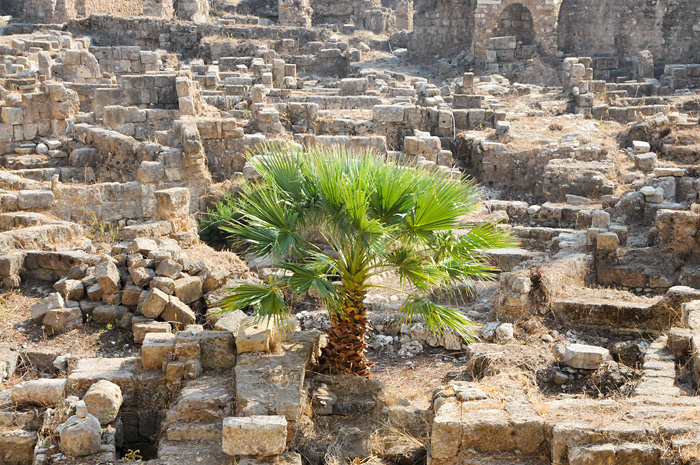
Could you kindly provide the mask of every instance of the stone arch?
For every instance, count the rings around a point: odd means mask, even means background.
[[[554,55],[557,50],[557,28],[560,4],[562,0],[477,0],[475,28],[474,39],[472,43],[472,50],[475,58],[483,57],[488,49],[489,38],[496,37],[499,32],[499,22],[502,16],[508,10],[504,17],[514,14],[515,11],[525,9],[531,14],[533,36],[532,44],[537,46],[538,50],[545,55]],[[518,4],[522,5],[519,7],[513,7]]]
[[[535,35],[532,15],[528,7],[520,3],[513,3],[504,9],[501,13],[499,17],[497,30],[494,35],[498,37],[507,36],[515,36],[518,41],[525,45],[534,45]]]

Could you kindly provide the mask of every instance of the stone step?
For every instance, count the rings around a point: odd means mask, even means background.
[[[53,192],[47,189],[24,189],[17,192],[12,192],[0,193],[0,212],[10,212],[26,210],[37,211],[42,211],[52,207],[55,199]]]
[[[175,423],[168,426],[166,432],[167,441],[186,441],[213,442],[221,444],[222,422],[221,421],[214,423]]]
[[[47,156],[49,155],[32,154],[24,155],[8,154],[0,157],[0,167],[11,170],[22,170],[40,168],[44,168],[50,166],[56,166],[58,163],[57,159]]]
[[[44,186],[40,183],[36,181],[26,179],[14,173],[8,171],[0,170],[0,189],[15,191],[24,190],[35,190],[42,189]]]
[[[83,227],[74,223],[63,222],[52,224],[46,224],[8,231],[3,232],[0,237],[8,238],[14,246],[13,248],[28,250],[53,250],[60,246],[68,248],[77,240],[83,237]],[[4,242],[0,238],[0,245]]]
[[[235,410],[235,383],[231,376],[224,374],[213,376],[204,376],[187,382],[166,414],[167,423],[184,422],[212,422],[232,415]]]
[[[601,290],[586,288],[576,294],[553,300],[553,313],[576,327],[588,329],[610,329],[636,331],[643,330],[651,333],[663,330],[667,322],[663,320],[657,320],[653,308],[660,301],[658,297],[649,298],[637,296],[625,291],[618,291],[614,293],[605,289]]]
[[[160,465],[202,464],[207,465],[232,465],[236,462],[232,458],[223,453],[220,443],[215,443],[199,441],[171,441],[163,439],[159,442],[158,449],[158,459],[148,462]]]
[[[8,231],[35,226],[39,226],[45,224],[56,223],[56,220],[53,220],[40,213],[34,212],[14,212],[10,213],[0,213],[0,232]]]

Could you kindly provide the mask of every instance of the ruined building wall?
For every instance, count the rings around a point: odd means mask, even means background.
[[[75,0],[75,8],[78,16],[88,16],[92,14],[110,14],[118,16],[134,16],[143,14],[143,4],[142,0],[120,0],[116,1],[112,0]]]
[[[414,32],[410,46],[412,50],[418,51],[419,58],[431,58],[435,55],[447,57],[456,55],[463,51],[470,51],[475,21],[474,13],[476,8],[477,0],[417,0],[414,4],[415,11],[413,24]]]
[[[541,55],[551,56],[558,50],[578,56],[607,56],[632,57],[644,50],[651,50],[657,63],[686,63],[700,61],[700,2],[695,0],[419,0],[415,2],[414,29],[410,45],[414,59],[431,58],[435,55],[450,58],[464,51],[471,52],[479,63],[489,48],[489,39],[501,35],[514,35],[525,44],[533,43]]]
[[[679,62],[697,62],[700,58],[700,28],[697,23],[700,16],[700,3],[696,0],[627,0],[623,2],[616,0],[598,0],[594,2],[586,0],[563,0],[559,13],[558,40],[559,48],[566,53],[573,53],[581,56],[604,55],[632,56],[643,50],[648,49],[653,53],[655,61],[668,63]]]

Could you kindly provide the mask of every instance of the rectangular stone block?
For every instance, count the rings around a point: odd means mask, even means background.
[[[224,453],[233,456],[249,455],[266,457],[281,454],[285,448],[287,436],[287,420],[281,415],[267,416],[256,415],[248,417],[228,417],[223,420],[222,447]]]

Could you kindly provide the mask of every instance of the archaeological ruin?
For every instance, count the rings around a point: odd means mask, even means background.
[[[381,465],[700,465],[700,1],[685,0],[0,0],[0,465],[100,464]],[[418,315],[402,319],[411,285],[393,272],[374,273],[363,301],[369,330],[365,341],[372,375],[356,376],[327,368],[329,330],[334,324],[320,292],[304,289],[301,297],[285,295],[292,312],[281,321],[255,315],[256,301],[231,312],[226,300],[234,286],[289,281],[294,272],[219,227],[236,216],[239,200],[266,182],[254,161],[273,145],[299,154],[340,147],[444,178],[476,183],[481,202],[445,234],[460,239],[488,224],[516,240],[518,245],[479,251],[498,270],[488,279],[454,283],[431,293],[431,301],[477,323],[477,341],[466,341],[454,330],[436,332]],[[327,236],[303,233],[308,244],[335,253]]]

